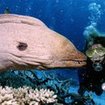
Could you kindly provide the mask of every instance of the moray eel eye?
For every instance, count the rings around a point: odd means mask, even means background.
[[[22,51],[26,50],[28,46],[27,43],[19,42],[18,46],[16,47],[21,51]]]

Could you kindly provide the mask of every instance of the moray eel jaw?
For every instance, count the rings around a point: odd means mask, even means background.
[[[55,68],[53,67],[58,68],[77,68],[84,67],[86,64],[86,59],[87,59],[85,55],[78,51],[79,52],[74,52],[72,56],[71,54],[67,57],[69,58],[66,58],[58,59],[52,62],[49,66],[51,68]],[[74,55],[75,54],[77,55]],[[66,54],[66,56],[67,56],[67,55]]]
[[[64,61],[57,61],[53,63],[49,66],[47,67],[50,68],[77,68],[82,67],[86,65],[86,61],[84,60],[68,60],[70,61],[66,60],[68,61],[64,60],[66,61],[62,60]]]
[[[63,67],[72,68],[70,67],[76,68],[85,66],[86,64],[87,57],[75,47],[71,41],[64,37],[61,37],[60,35],[56,35],[59,36],[60,42],[58,47],[60,48],[55,48],[54,56],[52,65],[54,65],[54,67]],[[57,41],[56,38],[55,40]]]

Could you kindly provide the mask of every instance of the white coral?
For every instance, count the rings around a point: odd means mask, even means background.
[[[11,87],[4,87],[6,88],[0,87],[0,105],[26,105],[24,104],[31,105],[38,105],[50,103],[54,103],[57,102],[57,95],[54,95],[54,92],[49,90],[50,89],[39,89],[41,90],[35,89],[35,90],[29,87],[24,87],[16,89],[15,89]]]

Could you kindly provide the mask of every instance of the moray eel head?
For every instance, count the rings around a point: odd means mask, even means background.
[[[6,14],[4,15],[0,15],[0,70],[15,69],[23,69],[21,70],[28,69],[45,69],[56,68],[81,67],[85,65],[87,63],[85,62],[86,58],[85,55],[76,49],[76,48],[72,43],[72,42],[63,36],[52,30],[47,27],[43,22],[38,19],[32,17],[19,15],[11,14]]]

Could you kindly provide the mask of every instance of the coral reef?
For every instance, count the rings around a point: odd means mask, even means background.
[[[57,102],[57,98],[56,100],[57,96],[53,94],[55,93],[54,92],[46,89],[39,89],[41,90],[35,89],[35,90],[29,87],[25,87],[16,89],[11,87],[6,87],[4,88],[0,87],[0,105],[46,105],[50,103],[54,103]]]
[[[82,104],[83,105],[88,105],[85,103],[91,103],[89,104],[94,105],[94,101],[93,100],[89,95],[81,96],[75,93],[71,93],[70,87],[72,86],[76,87],[77,84],[72,80],[71,79],[63,80],[59,80],[56,75],[55,73],[47,72],[41,71],[43,72],[35,71],[7,71],[9,72],[4,72],[0,74],[0,84],[2,87],[0,89],[5,91],[9,89],[9,94],[11,94],[10,96],[9,103],[11,99],[14,100],[11,97],[13,97],[13,94],[15,94],[15,99],[19,100],[18,101],[19,102],[22,102],[15,105],[31,105],[28,102],[30,101],[38,103],[40,101],[40,102],[44,102],[39,104],[38,105],[75,105],[76,102],[76,105],[80,105],[81,102]],[[36,93],[39,94],[42,93],[41,97],[37,96]],[[4,100],[5,98],[6,97],[8,97],[8,93],[7,91],[7,96],[5,95]],[[3,96],[1,90],[1,96]],[[22,103],[26,103],[27,104],[20,104]],[[38,104],[32,104],[32,105],[36,105]],[[47,102],[46,100],[45,102],[46,98],[47,97]],[[37,101],[36,99],[40,100],[39,101]],[[17,101],[12,101],[13,102],[17,102]],[[10,104],[6,104],[4,105],[8,105]],[[47,94],[47,96],[46,97],[45,95]],[[49,92],[50,95],[48,95]],[[50,101],[48,101],[49,98]],[[7,86],[9,87],[4,87]],[[19,88],[22,87],[24,88]],[[53,94],[55,93],[56,95]],[[9,88],[10,87],[12,88]],[[25,98],[22,98],[23,97]]]

